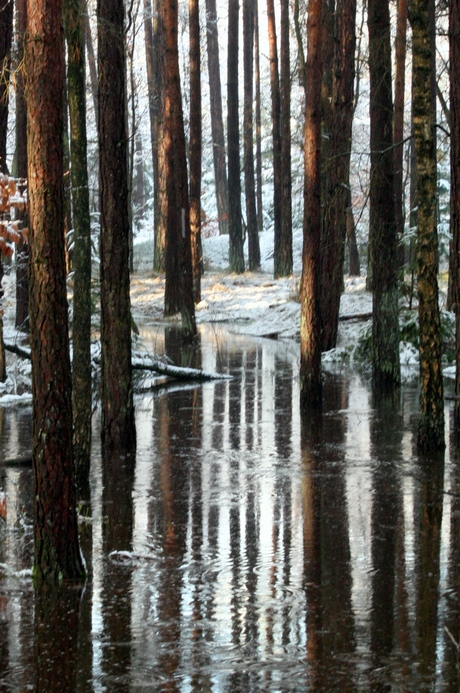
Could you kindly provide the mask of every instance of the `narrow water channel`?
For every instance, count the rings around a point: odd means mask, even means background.
[[[415,451],[418,393],[415,385],[404,385],[397,401],[373,402],[368,381],[353,373],[324,374],[323,412],[302,421],[299,412],[298,345],[239,337],[203,327],[198,361],[204,369],[232,374],[232,379],[197,385],[174,385],[136,395],[137,454],[134,472],[120,459],[105,465],[100,458],[98,413],[95,417],[90,506],[82,505],[82,548],[90,576],[83,592],[64,587],[56,593],[35,593],[29,573],[32,559],[31,504],[31,468],[0,466],[0,691],[212,691],[216,693],[295,691],[458,691],[460,620],[460,464],[449,434],[446,454],[422,461]],[[28,407],[0,409],[0,460],[25,457],[30,447],[31,412]],[[143,328],[144,343],[178,362],[184,361],[177,329]],[[446,429],[450,427],[451,410],[446,404]]]

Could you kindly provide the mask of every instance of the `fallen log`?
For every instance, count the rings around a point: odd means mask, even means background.
[[[32,467],[32,454],[20,457],[11,459],[3,460],[0,463],[0,469],[5,468],[15,468]]]
[[[4,346],[5,350],[26,359],[31,360],[31,354],[30,350],[22,347],[20,347],[14,344],[10,344],[4,341]]]
[[[133,370],[144,370],[154,372],[177,379],[195,380],[202,381],[231,379],[231,375],[212,372],[207,372],[200,369],[188,368],[179,367],[168,363],[150,355],[144,357],[134,356],[132,362],[132,366]],[[30,350],[15,345],[4,342],[5,349],[23,358],[31,360],[31,355]],[[93,360],[100,365],[100,357],[97,357]]]
[[[349,314],[339,315],[339,321],[364,320],[367,320],[372,318],[373,314],[372,312],[365,312],[367,313]]]
[[[207,372],[200,369],[178,367],[167,363],[150,355],[145,357],[133,356],[132,365],[133,370],[144,370],[153,372],[179,379],[202,381],[218,380],[227,379],[231,379],[232,375],[212,372]]]

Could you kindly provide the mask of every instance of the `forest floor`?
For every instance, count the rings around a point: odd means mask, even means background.
[[[247,272],[237,275],[228,271],[228,237],[213,237],[202,240],[205,271],[202,278],[202,300],[196,307],[197,324],[222,324],[229,332],[252,337],[299,341],[300,321],[300,303],[299,292],[301,268],[301,242],[298,234],[294,236],[294,272],[292,277],[274,280],[273,275],[273,246],[272,233],[260,234],[261,256],[261,269],[256,272]],[[337,348],[323,354],[322,361],[325,368],[337,369],[346,364],[354,365],[362,358],[357,347],[369,344],[371,330],[372,294],[366,290],[366,276],[344,278],[345,285],[341,300]],[[153,239],[143,240],[135,245],[134,270],[131,282],[131,301],[134,321],[139,324],[158,325],[180,321],[180,315],[166,320],[163,316],[165,277],[153,272]],[[418,377],[418,350],[416,346],[417,319],[416,310],[407,311],[407,299],[401,299],[401,321],[402,327],[400,353],[403,379]],[[5,397],[24,398],[30,393],[30,364],[7,353],[7,382],[0,385],[0,403],[6,403]],[[15,295],[14,271],[10,268],[3,280],[4,338],[9,343],[27,344],[27,340],[14,327]],[[456,368],[446,358],[444,372],[446,376],[452,377]],[[440,283],[440,307],[444,308],[446,288],[445,282]],[[69,303],[72,308],[72,294],[70,285]],[[447,321],[453,322],[444,310]]]

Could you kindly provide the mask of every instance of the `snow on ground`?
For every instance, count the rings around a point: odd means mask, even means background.
[[[299,288],[300,284],[302,234],[297,230],[293,238],[294,260],[294,273],[292,277],[275,280],[273,276],[273,235],[267,232],[260,234],[261,270],[237,275],[228,271],[228,237],[217,236],[202,239],[205,272],[202,278],[202,300],[196,307],[197,323],[222,323],[231,332],[250,336],[294,340],[299,341],[300,317]],[[163,323],[164,277],[153,273],[153,239],[148,232],[143,232],[136,240],[134,261],[135,271],[132,279],[131,296],[134,321],[154,324]],[[369,334],[371,319],[340,320],[337,348],[322,355],[324,368],[333,368],[353,359],[353,350],[363,336]],[[345,277],[345,290],[341,298],[340,317],[367,315],[372,312],[372,297],[365,287],[365,277]],[[23,398],[25,382],[30,381],[30,364],[7,354],[8,382],[0,386],[0,401],[4,404],[4,397]],[[9,271],[3,279],[4,296],[3,305],[5,313],[4,334],[6,341],[23,343],[13,325],[15,302],[15,290],[13,272]],[[418,350],[411,344],[402,340],[400,350],[403,378],[418,376]],[[179,321],[181,316],[176,316],[171,320]],[[445,371],[451,377],[451,367]]]

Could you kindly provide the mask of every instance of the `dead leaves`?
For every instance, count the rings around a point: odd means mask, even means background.
[[[20,228],[22,222],[18,220],[11,221],[11,211],[16,210],[21,211],[26,207],[27,199],[26,181],[21,179],[16,179],[5,174],[0,174],[0,253],[4,256],[12,256],[15,244],[21,239],[26,243],[28,238],[28,230],[25,228]]]

